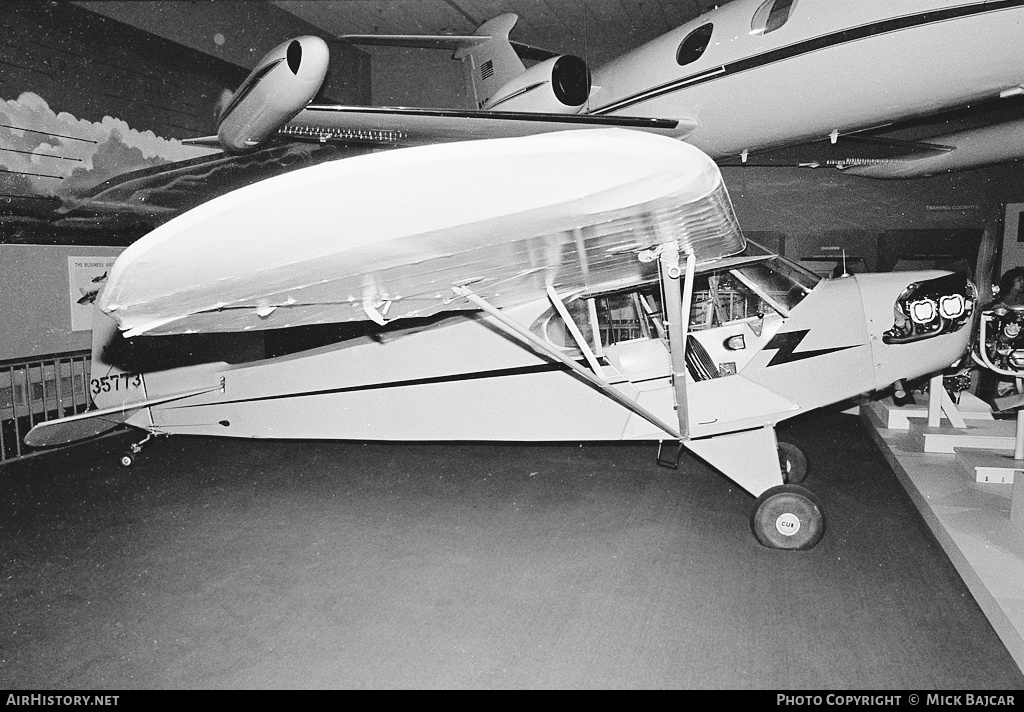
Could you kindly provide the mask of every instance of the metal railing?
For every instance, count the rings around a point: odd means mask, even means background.
[[[88,409],[91,401],[89,393],[90,351],[84,350],[59,354],[52,354],[25,359],[0,361],[0,464],[25,457],[34,451],[22,441],[24,436],[38,423],[82,412]]]

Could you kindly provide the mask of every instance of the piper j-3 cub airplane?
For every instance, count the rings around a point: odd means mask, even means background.
[[[938,272],[870,275],[823,281],[742,238],[716,166],[696,146],[719,158],[828,137],[842,145],[848,133],[1021,92],[1024,0],[984,2],[906,0],[886,4],[790,0],[734,0],[592,73],[578,58],[553,55],[508,40],[515,17],[494,18],[469,36],[376,41],[453,48],[466,67],[474,111],[310,105],[327,72],[327,44],[315,37],[297,38],[269,52],[222,110],[216,142],[228,152],[244,152],[281,139],[405,145],[482,138],[493,140],[427,146],[336,161],[274,177],[213,199],[156,228],[121,255],[96,303],[92,382],[96,410],[37,426],[25,440],[37,447],[85,437],[122,422],[155,433],[290,438],[549,440],[651,439],[681,443],[758,498],[751,522],[760,542],[783,549],[812,547],[825,528],[821,507],[799,484],[800,455],[776,442],[773,425],[798,413],[944,368],[965,351],[976,294],[966,278]],[[904,145],[903,170],[923,151],[931,158],[957,149]],[[877,72],[897,57],[902,71]],[[515,53],[540,62],[527,69]],[[989,161],[1015,157],[1005,148]]]
[[[714,159],[817,140],[844,146],[848,134],[973,103],[1010,101],[1024,90],[1024,0],[855,3],[836,0],[735,0],[591,73],[580,59],[555,55],[509,41],[514,16],[497,17],[466,37],[351,39],[450,48],[465,62],[475,109],[467,111],[310,105],[327,72],[327,44],[315,37],[296,38],[267,54],[222,110],[216,142],[228,152],[246,152],[281,139],[415,146],[301,168],[219,196],[159,226],[121,254],[96,302],[92,382],[96,410],[36,426],[25,441],[38,447],[88,436],[122,422],[158,434],[186,433],[242,437],[428,440],[578,440],[652,439],[685,446],[757,498],[751,525],[762,544],[782,548],[810,548],[825,530],[822,509],[812,494],[798,485],[801,455],[775,439],[774,425],[796,414],[943,369],[965,352],[977,295],[966,277],[940,272],[865,275],[826,281],[743,239]],[[862,159],[858,169],[942,170],[1013,158],[1016,144],[1004,141],[998,151],[959,152],[953,137],[939,145],[873,139],[867,144],[895,146],[899,158]],[[679,452],[663,447],[658,460],[674,464]],[[527,69],[516,54],[543,61]]]
[[[375,153],[316,165],[264,180],[213,199],[161,225],[125,250],[114,264],[96,302],[91,379],[96,410],[35,426],[25,441],[41,446],[92,435],[121,422],[153,433],[313,439],[557,441],[658,440],[689,449],[757,498],[752,527],[762,544],[782,548],[811,548],[824,532],[824,515],[814,495],[786,478],[773,426],[799,413],[948,367],[966,350],[976,295],[966,277],[937,271],[865,275],[826,281],[743,239],[717,166],[704,152],[682,142],[641,132],[609,129],[433,145]],[[679,450],[664,446],[658,458],[674,464]],[[783,460],[799,469],[799,455],[785,446]]]

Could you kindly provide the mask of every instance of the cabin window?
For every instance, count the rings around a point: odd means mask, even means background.
[[[729,273],[698,276],[695,282],[690,319],[690,331],[699,331],[712,328],[736,321],[760,316],[773,310],[762,298],[749,287]]]
[[[654,287],[646,291],[616,293],[599,296],[594,299],[594,309],[596,313],[596,324],[591,322],[588,300],[578,299],[566,302],[566,309],[591,348],[595,348],[594,325],[598,330],[602,346],[609,346],[619,343],[663,337],[660,313],[660,295]],[[578,345],[556,310],[551,307],[534,321],[529,330],[568,355],[580,355]]]
[[[713,30],[713,24],[708,23],[690,32],[677,49],[676,58],[679,65],[687,65],[699,59],[706,49],[709,43]]]
[[[789,18],[796,4],[796,0],[767,0],[755,12],[751,25],[751,34],[767,34],[783,26]]]
[[[764,263],[742,267],[731,272],[740,280],[755,288],[774,307],[780,307],[787,313],[792,309],[810,293],[821,278],[812,272],[794,263],[777,257]]]

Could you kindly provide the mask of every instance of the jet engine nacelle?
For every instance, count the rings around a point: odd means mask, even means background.
[[[318,37],[302,36],[288,41],[274,48],[263,57],[239,88],[231,96],[220,115],[217,136],[222,147],[229,152],[245,152],[256,148],[306,106],[320,89],[329,65],[329,51],[326,43]]]
[[[488,110],[539,112],[569,114],[575,114],[586,104],[591,88],[591,74],[584,60],[571,54],[548,59],[533,66],[504,85],[481,107]]]

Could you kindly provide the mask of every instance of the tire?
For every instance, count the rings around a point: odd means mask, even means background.
[[[751,518],[751,528],[758,541],[765,547],[786,550],[805,550],[813,548],[821,539],[825,530],[825,516],[819,500],[811,492],[800,486],[787,484],[770,488],[757,499]]]
[[[779,460],[784,484],[800,484],[806,479],[808,471],[808,460],[801,450],[791,443],[781,441],[777,443]]]
[[[120,456],[119,461],[120,466],[124,468],[130,468],[134,464],[135,458],[135,454],[127,452]]]

